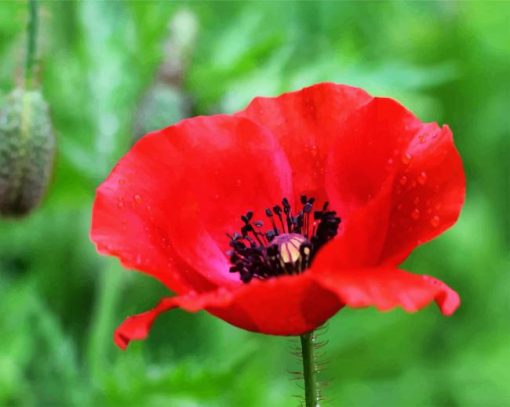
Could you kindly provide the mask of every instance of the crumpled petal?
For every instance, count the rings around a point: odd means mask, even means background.
[[[156,317],[163,312],[176,307],[181,307],[187,311],[194,312],[203,309],[233,325],[251,331],[276,335],[298,335],[312,330],[321,325],[342,307],[335,295],[322,287],[306,273],[300,275],[279,277],[263,281],[254,281],[231,292],[221,289],[209,293],[188,295],[163,299],[155,308],[147,312],[130,317],[124,321],[115,333],[115,341],[118,346],[124,349],[131,340],[144,339]]]
[[[190,312],[195,312],[204,308],[206,304],[227,304],[231,299],[231,295],[226,291],[222,289],[203,294],[198,294],[193,291],[181,296],[169,297],[163,298],[153,309],[127,318],[116,330],[114,334],[114,341],[116,345],[122,349],[126,349],[131,340],[142,340],[146,338],[156,318],[162,313],[175,308],[180,307]]]
[[[280,277],[264,281],[255,281],[232,292],[222,289],[213,292],[165,298],[152,310],[127,318],[116,331],[114,337],[115,343],[124,350],[131,340],[145,339],[155,319],[160,313],[179,307],[190,312],[195,312],[203,309],[238,327],[251,331],[275,335],[299,335],[315,329],[320,326],[344,306],[355,308],[373,306],[382,311],[386,311],[396,307],[401,307],[408,312],[415,312],[435,300],[444,315],[451,315],[461,303],[457,293],[440,281],[428,276],[416,275],[397,269],[358,269],[332,273],[326,271],[305,273],[300,275]]]
[[[460,298],[458,294],[444,283],[430,276],[413,274],[399,269],[380,268],[376,269],[347,270],[342,272],[332,273],[323,272],[319,278],[322,285],[336,294],[341,302],[346,306],[354,308],[360,308],[372,306],[382,311],[387,311],[400,306],[407,312],[415,312],[426,306],[434,300],[443,314],[448,316],[453,314],[460,304]]]

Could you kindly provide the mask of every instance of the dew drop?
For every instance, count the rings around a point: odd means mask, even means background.
[[[119,179],[118,182],[119,185],[124,185],[126,182],[126,180],[124,179]]]
[[[418,138],[418,139],[421,144],[425,143],[425,139],[426,139],[425,135],[421,134],[423,135],[419,135]]]
[[[411,162],[412,158],[411,154],[407,153],[405,153],[402,157],[402,163],[406,165],[407,165]]]
[[[406,177],[405,175],[401,177],[399,181],[401,185],[405,185],[406,184],[408,180],[407,175]]]
[[[430,222],[433,227],[436,228],[439,226],[440,220],[439,216],[435,215],[436,216],[433,216]]]
[[[419,197],[415,197],[413,201],[414,204],[417,205],[419,204],[420,200],[420,198]]]
[[[388,165],[390,165],[390,166],[394,164],[394,160],[391,158],[390,157],[387,161]]]
[[[117,203],[117,207],[120,209],[122,209],[124,206],[124,202],[121,200],[120,199]]]
[[[417,180],[420,185],[424,185],[427,181],[427,179],[428,177],[426,172],[424,171],[422,171],[419,175],[417,179]]]
[[[133,197],[136,203],[139,204],[142,202],[142,198],[139,194],[135,194],[134,197]]]
[[[400,202],[397,206],[397,210],[400,211],[403,209],[403,204],[401,203]]]
[[[413,220],[418,220],[420,217],[420,210],[416,208],[412,211],[411,216]]]

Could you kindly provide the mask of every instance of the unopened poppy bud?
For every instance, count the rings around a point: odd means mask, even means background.
[[[28,214],[40,201],[47,187],[51,173],[55,150],[55,139],[47,104],[39,90],[27,90],[16,88],[7,98],[4,104],[0,109],[0,216],[22,216]]]

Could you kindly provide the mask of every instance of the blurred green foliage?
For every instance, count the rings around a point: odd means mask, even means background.
[[[464,303],[453,318],[443,318],[433,306],[411,316],[400,311],[381,313],[371,310],[344,310],[331,320],[324,336],[331,383],[326,392],[332,406],[510,406],[510,218],[509,214],[510,142],[508,111],[510,95],[510,2],[431,1],[427,2],[184,2],[120,1],[42,2],[41,40],[41,82],[58,134],[58,155],[53,182],[43,206],[32,216],[21,221],[0,221],[0,405],[19,406],[45,405],[58,406],[298,406],[301,390],[284,369],[295,370],[298,364],[288,352],[297,342],[287,338],[269,337],[243,332],[202,312],[193,316],[177,310],[161,317],[146,342],[132,344],[126,353],[116,349],[111,340],[113,329],[128,315],[150,307],[166,292],[158,283],[141,274],[124,272],[115,260],[98,256],[88,238],[91,206],[95,188],[133,141],[134,118],[146,91],[151,87],[165,57],[169,21],[182,14],[187,18],[172,31],[175,41],[197,29],[179,80],[171,79],[175,92],[188,102],[194,114],[232,112],[244,106],[253,96],[276,94],[321,81],[335,81],[360,86],[373,93],[395,97],[424,119],[450,123],[468,175],[468,199],[459,223],[445,235],[417,250],[404,266],[418,273],[431,273],[459,290]],[[23,1],[0,1],[0,94],[5,97],[22,76],[27,8]]]

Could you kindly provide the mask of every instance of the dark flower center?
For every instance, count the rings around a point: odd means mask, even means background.
[[[276,205],[265,210],[266,216],[269,220],[271,226],[264,231],[264,223],[260,221],[253,221],[253,212],[249,211],[240,217],[243,223],[240,233],[227,234],[230,240],[231,249],[228,253],[231,263],[230,272],[239,273],[241,280],[245,283],[249,283],[253,278],[264,279],[282,275],[287,275],[300,273],[308,268],[319,249],[336,236],[341,220],[334,211],[328,209],[329,203],[325,202],[321,210],[314,210],[315,199],[302,195],[301,200],[302,208],[294,214],[287,198],[282,199],[282,205]]]

